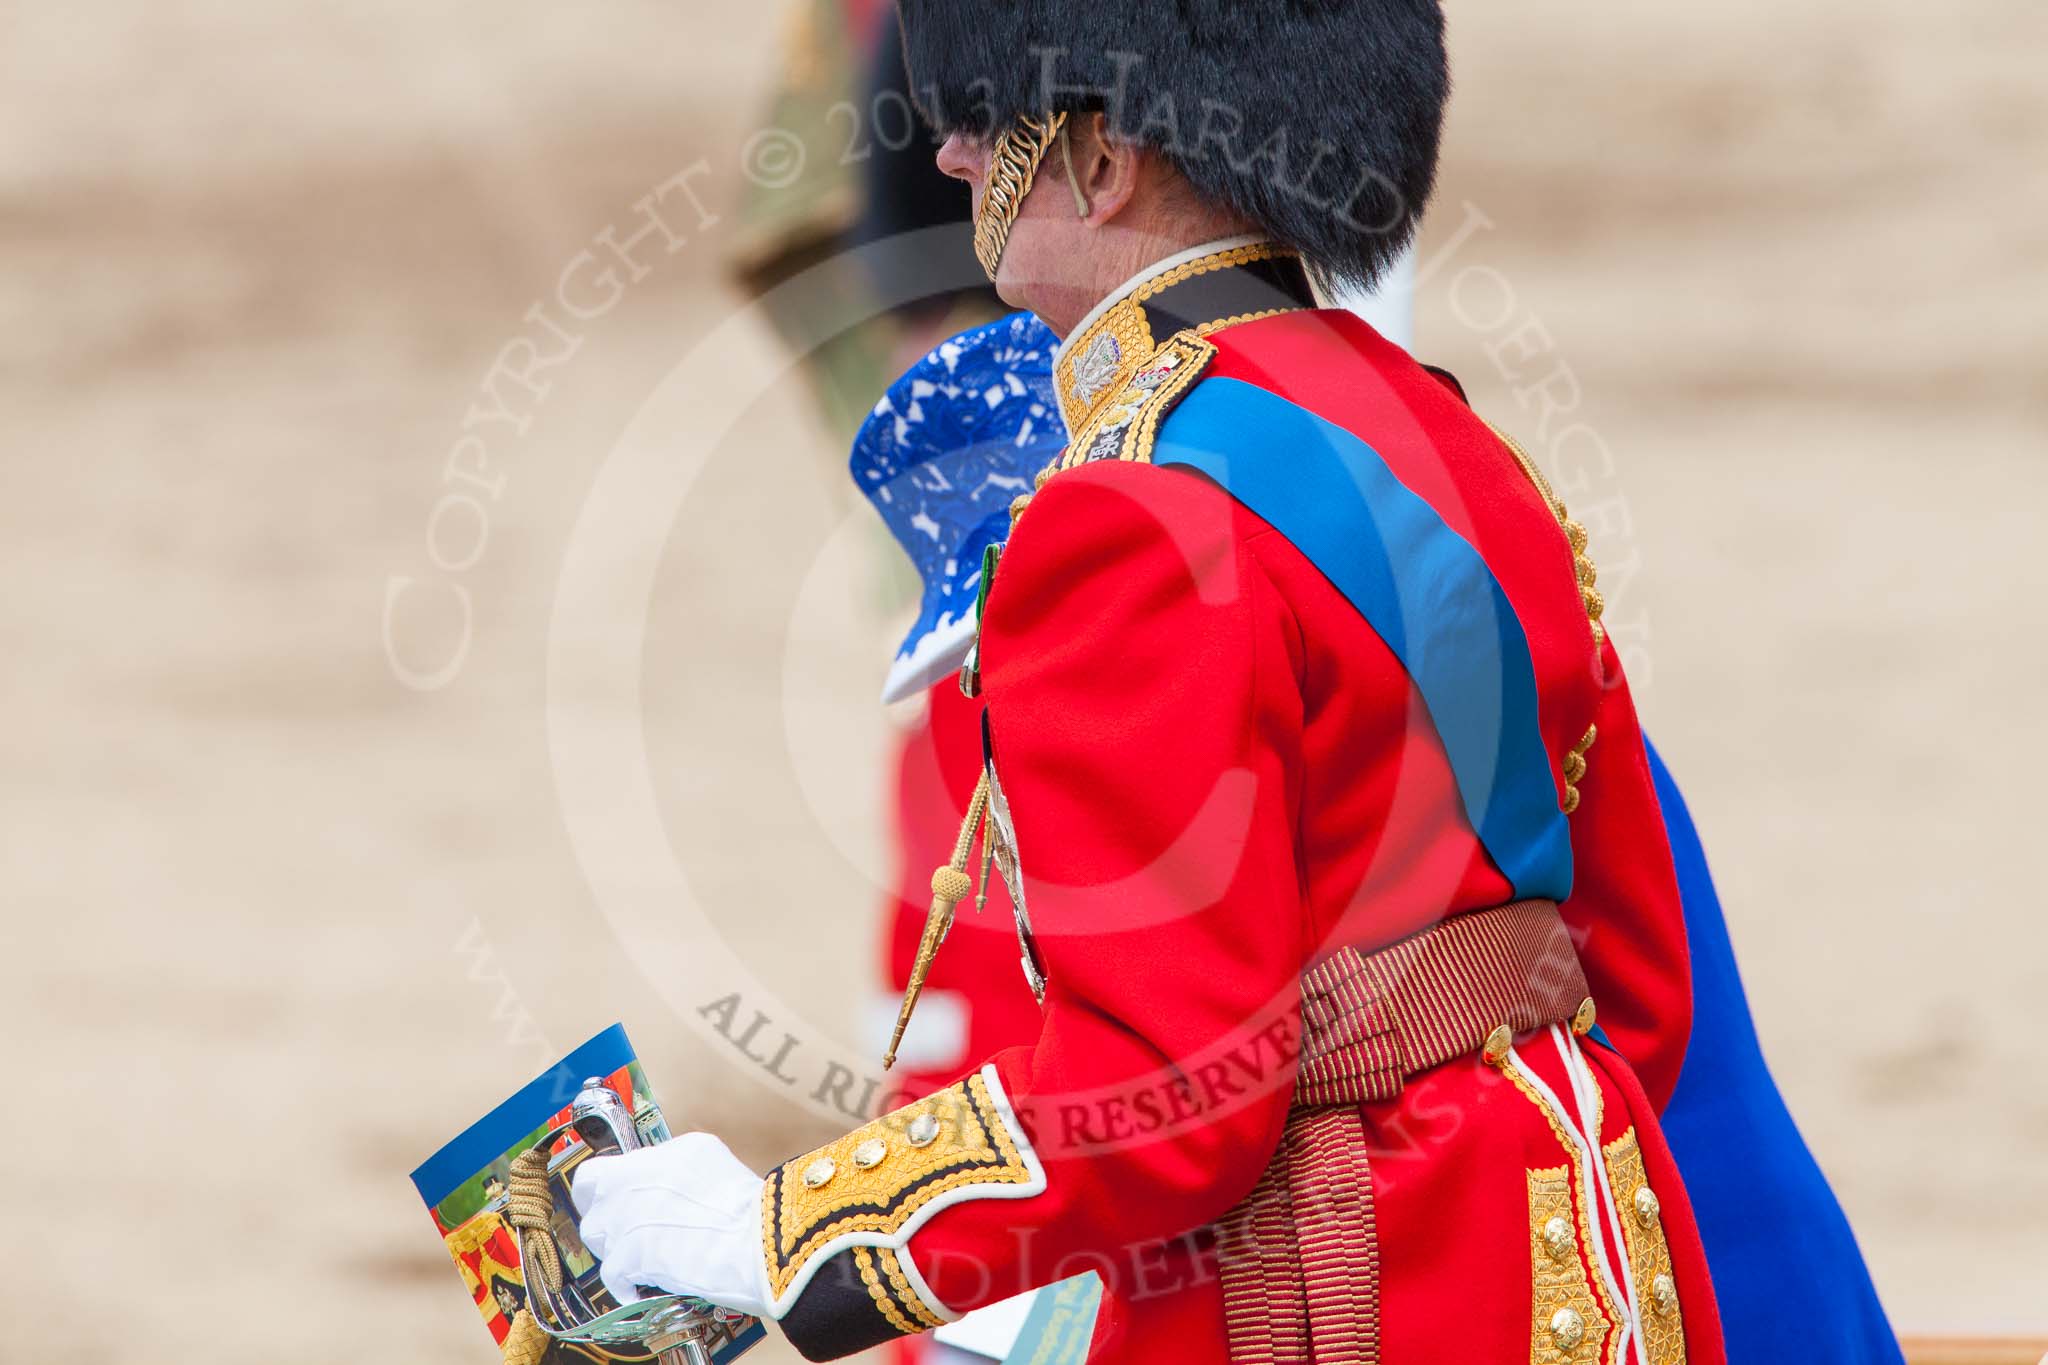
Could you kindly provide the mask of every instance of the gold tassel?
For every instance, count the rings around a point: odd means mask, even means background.
[[[932,900],[900,1010],[883,1063],[885,1070],[891,1068],[938,951],[952,925],[959,902],[976,892],[974,881],[967,871],[976,833],[983,824],[988,805],[989,779],[985,769],[974,791],[950,861],[932,874]]]
[[[563,1282],[562,1267],[552,1231],[554,1204],[547,1174],[548,1151],[542,1146],[534,1146],[521,1153],[510,1162],[506,1219],[515,1230],[523,1277],[536,1278],[548,1291],[560,1291]]]

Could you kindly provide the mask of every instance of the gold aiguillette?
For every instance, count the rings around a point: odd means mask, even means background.
[[[974,791],[950,861],[932,873],[932,899],[909,980],[883,1063],[885,1069],[892,1067],[909,1022],[920,997],[936,954],[952,925],[958,904],[977,889],[967,869],[977,831],[984,825],[989,796],[989,779],[985,769]],[[977,908],[986,902],[990,848],[984,831],[984,852]]]

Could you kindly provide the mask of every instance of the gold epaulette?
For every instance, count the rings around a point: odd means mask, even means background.
[[[1011,1109],[997,1073],[991,1066],[959,1083],[891,1113],[769,1173],[761,1200],[762,1235],[770,1295],[778,1316],[794,1302],[823,1263],[841,1251],[855,1249],[861,1277],[882,1316],[930,1327],[952,1316],[924,1287],[908,1256],[899,1255],[915,1231],[942,1209],[970,1200],[1028,1198],[1045,1190],[1045,1172]]]

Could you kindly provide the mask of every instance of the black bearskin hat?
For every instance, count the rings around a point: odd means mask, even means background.
[[[1433,185],[1449,81],[1440,0],[899,0],[912,96],[938,133],[999,134],[1025,116],[1102,111],[1113,133],[1163,151],[1204,198],[1237,211],[1334,281],[1369,285],[1410,239]]]

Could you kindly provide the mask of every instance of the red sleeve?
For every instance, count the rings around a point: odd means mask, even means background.
[[[914,1236],[909,1247],[939,1299],[961,1311],[1126,1256],[1130,1247],[1209,1224],[1251,1190],[1280,1138],[1292,1090],[1297,987],[1308,938],[1294,839],[1302,716],[1292,619],[1246,545],[1259,526],[1218,488],[1192,475],[1145,465],[1104,463],[1061,474],[1025,510],[998,570],[982,629],[981,655],[992,761],[1011,818],[1028,916],[1048,980],[1037,1042],[998,1054],[993,1062],[1046,1171],[1046,1189],[1025,1201],[969,1201],[944,1210]]]
[[[1561,910],[1573,933],[1604,1031],[1635,1072],[1660,1113],[1674,1091],[1691,1032],[1691,983],[1683,912],[1670,850],[1635,708],[1611,638],[1602,647],[1604,688],[1597,709],[1597,738],[1586,754],[1587,771],[1579,781],[1580,804],[1569,820],[1574,856],[1574,889]]]

